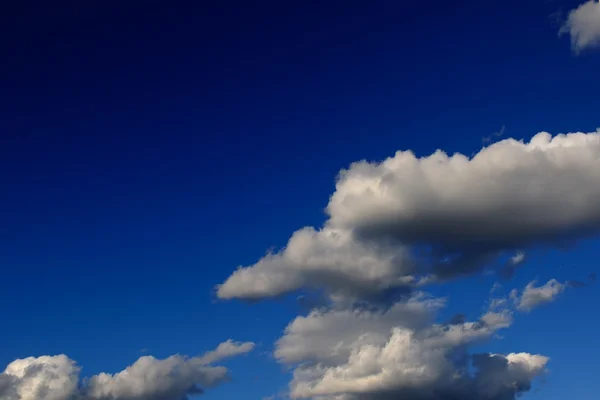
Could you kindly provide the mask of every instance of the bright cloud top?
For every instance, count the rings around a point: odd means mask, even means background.
[[[213,362],[231,356],[246,353],[253,349],[254,343],[236,343],[228,340],[212,351],[198,357],[188,357],[174,355],[162,360],[149,356],[142,357],[124,370],[115,374],[103,373],[93,376],[88,380],[81,381],[79,377],[80,367],[65,355],[33,357],[16,360],[9,364],[0,376],[0,399],[6,400],[186,400],[188,395],[202,393],[204,388],[209,388],[229,380],[229,372],[225,367],[209,365]]]
[[[395,288],[408,287],[474,273],[494,263],[502,255],[514,255],[536,245],[553,245],[564,239],[575,239],[600,231],[600,135],[599,131],[590,133],[572,133],[553,136],[545,132],[537,134],[528,142],[506,139],[484,148],[471,158],[460,154],[448,155],[440,150],[427,157],[418,158],[410,151],[401,151],[380,163],[360,161],[341,172],[327,208],[329,219],[321,229],[306,227],[294,233],[283,250],[266,256],[253,265],[238,268],[218,289],[219,298],[259,299],[283,294],[302,288],[322,288],[333,297],[340,296],[364,298]]]
[[[559,31],[561,35],[566,33],[570,35],[572,48],[575,53],[579,53],[584,50],[589,49],[596,49],[600,47],[600,3],[596,0],[589,0],[570,12],[564,24]]]

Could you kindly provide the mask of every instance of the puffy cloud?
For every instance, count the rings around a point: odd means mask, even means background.
[[[188,358],[178,355],[174,355],[160,361],[152,356],[145,356],[140,358],[133,364],[122,371],[113,375],[104,373],[91,377],[87,383],[85,393],[89,398],[107,400],[117,399],[138,400],[176,400],[185,399],[187,395],[202,393],[201,387],[211,387],[228,379],[228,372],[226,368],[219,366],[215,367],[204,364],[200,358]]]
[[[396,304],[386,312],[362,310],[353,312],[332,310],[298,318],[289,325],[284,336],[278,343],[276,354],[282,362],[295,365],[290,393],[292,398],[309,398],[323,400],[358,400],[408,398],[422,400],[469,399],[509,400],[528,390],[533,379],[543,371],[548,358],[525,353],[504,355],[481,354],[472,356],[467,353],[468,346],[490,338],[499,330],[512,325],[512,313],[506,309],[495,312],[489,311],[477,321],[471,322],[466,321],[447,324],[433,324],[430,319],[444,302],[429,298],[417,297],[407,302]],[[416,323],[413,312],[418,314]]]
[[[422,294],[418,294],[408,301],[396,303],[386,310],[357,309],[325,310],[313,310],[308,316],[299,316],[287,326],[284,336],[277,342],[275,353],[277,359],[285,363],[297,363],[309,360],[323,364],[332,365],[348,358],[357,338],[370,343],[382,343],[386,341],[389,333],[394,327],[401,326],[411,329],[420,329],[430,324],[433,320],[432,312],[444,306],[444,301],[440,299],[429,298]]]
[[[331,225],[353,230],[368,238],[394,237],[405,243],[420,243],[434,246],[441,251],[466,251],[478,247],[488,251],[509,249],[518,246],[553,240],[574,232],[596,231],[600,226],[600,208],[595,200],[600,191],[600,173],[591,169],[600,166],[600,132],[552,136],[542,131],[527,143],[511,139],[503,140],[483,149],[472,158],[457,154],[449,156],[439,150],[429,157],[417,158],[409,151],[400,152],[380,163],[358,162],[342,173],[328,207]]]
[[[400,151],[382,162],[357,162],[341,172],[327,208],[329,219],[321,229],[307,227],[294,233],[283,250],[266,256],[253,265],[238,268],[217,290],[219,298],[259,299],[283,294],[302,288],[324,289],[334,297],[352,296],[362,298],[396,288],[416,286],[477,272],[500,258],[536,245],[551,245],[597,232],[600,228],[600,209],[596,200],[600,194],[600,132],[553,135],[542,131],[528,142],[505,139],[484,148],[471,158],[460,154],[448,155],[440,150],[427,157],[418,158],[410,151]],[[523,260],[518,256],[509,264],[513,268]]]
[[[319,230],[308,227],[294,233],[288,243],[284,251],[266,256],[253,266],[238,268],[225,283],[219,285],[217,293],[220,298],[227,299],[233,298],[256,299],[275,296],[305,287],[318,288],[326,288],[333,293],[345,294],[366,295],[393,287],[411,284],[414,280],[411,274],[413,267],[409,259],[406,249],[391,242],[367,242],[357,241],[350,231],[326,228]]]
[[[513,291],[513,298],[517,304],[517,310],[527,312],[537,307],[551,302],[555,300],[557,296],[563,292],[567,286],[559,282],[555,279],[551,279],[544,285],[536,287],[536,281],[533,281],[528,284],[523,291],[522,295],[520,297]]]
[[[5,400],[183,400],[189,395],[201,393],[204,387],[212,387],[229,379],[229,372],[225,367],[209,365],[213,362],[223,358],[251,351],[254,345],[250,343],[235,343],[229,340],[212,351],[198,357],[187,357],[176,355],[160,360],[150,356],[141,357],[133,364],[115,375],[103,373],[93,376],[88,380],[79,381],[80,367],[65,355],[33,357],[12,361],[0,376],[0,399]]]
[[[600,47],[600,3],[596,0],[589,0],[570,12],[565,22],[558,33],[561,35],[566,34],[570,35],[572,49],[575,53],[579,53],[584,50],[589,49],[594,49]]]
[[[56,356],[43,356],[36,358],[31,357],[12,361],[0,376],[0,383],[4,379],[5,385],[0,384],[0,397],[4,400],[63,400],[72,398],[77,390],[78,378],[80,369],[73,360],[64,355]]]

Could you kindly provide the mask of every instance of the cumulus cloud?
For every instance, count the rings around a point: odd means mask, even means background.
[[[305,227],[295,232],[281,251],[270,253],[252,265],[240,267],[216,289],[220,298],[262,299],[304,289],[303,300],[312,295],[325,297],[313,310],[292,320],[275,346],[275,359],[293,370],[289,396],[317,400],[393,400],[406,397],[415,400],[513,400],[531,388],[533,379],[544,372],[549,358],[528,353],[472,354],[473,345],[499,336],[499,331],[511,326],[515,311],[527,311],[550,301],[568,285],[553,280],[538,288],[533,281],[521,293],[516,290],[500,297],[501,285],[495,285],[485,312],[473,321],[461,313],[440,323],[437,312],[446,305],[445,299],[427,296],[423,288],[492,268],[502,277],[511,277],[533,247],[561,245],[600,232],[600,208],[596,200],[600,194],[600,131],[552,136],[542,131],[527,142],[508,138],[485,147],[471,157],[439,151],[420,159],[410,151],[401,151],[381,162],[359,161],[340,173],[326,209],[328,218],[321,228]]]
[[[587,49],[596,49],[600,47],[600,3],[596,0],[589,0],[570,12],[559,32],[560,35],[569,34],[571,41],[571,48],[576,54]]]
[[[532,380],[543,372],[548,359],[542,356],[524,353],[503,355],[482,354],[470,355],[467,351],[469,346],[492,337],[497,331],[512,325],[512,312],[507,309],[486,312],[478,321],[457,321],[447,324],[432,323],[433,317],[445,301],[420,295],[408,301],[396,304],[386,312],[374,310],[316,312],[306,317],[299,317],[290,324],[277,344],[276,354],[281,362],[295,366],[290,391],[291,398],[302,398],[347,400],[411,398],[420,400],[473,399],[508,400],[530,389]]]
[[[513,291],[513,298],[517,303],[517,309],[520,311],[528,312],[540,306],[554,301],[565,289],[568,286],[559,282],[555,279],[548,280],[548,282],[541,286],[535,286],[536,281],[533,281],[528,284],[523,291],[520,297]]]
[[[238,268],[216,291],[220,298],[257,299],[279,295],[303,288],[325,289],[334,298],[343,296],[366,297],[396,288],[421,286],[429,283],[474,273],[504,257],[518,254],[510,264],[513,269],[523,261],[524,251],[536,245],[552,245],[598,232],[600,228],[600,208],[597,201],[600,191],[600,132],[553,135],[542,131],[528,142],[506,139],[484,148],[471,158],[458,153],[450,156],[441,151],[419,159],[410,151],[401,151],[381,162],[358,161],[339,174],[335,190],[326,209],[329,217],[321,229],[306,227],[294,233],[283,250],[269,254],[255,264]]]
[[[204,388],[212,387],[229,379],[229,372],[225,367],[209,365],[213,362],[226,357],[249,352],[255,346],[251,343],[236,343],[228,340],[212,351],[198,357],[187,357],[176,355],[160,360],[151,356],[143,356],[124,370],[115,374],[101,373],[85,380],[79,380],[80,367],[65,355],[33,357],[16,360],[9,364],[0,376],[0,399],[5,400],[184,400],[189,395],[202,393]]]
[[[324,364],[333,365],[348,357],[357,338],[373,343],[385,341],[388,333],[396,326],[403,326],[410,329],[420,329],[433,322],[433,312],[442,307],[445,303],[443,299],[430,298],[421,293],[407,301],[396,303],[386,310],[357,309],[325,310],[314,310],[306,316],[299,316],[286,327],[285,334],[276,344],[275,356],[280,361],[286,363],[296,363],[310,360]]]
[[[80,369],[73,360],[64,355],[56,356],[43,356],[36,358],[32,357],[16,360],[9,364],[1,375],[0,382],[5,381],[4,385],[0,384],[0,398],[4,400],[63,400],[73,398],[77,390],[78,378]]]
[[[253,266],[244,268],[238,268],[227,281],[218,287],[217,295],[224,299],[236,298],[255,299],[275,296],[305,287],[316,288],[326,288],[333,292],[358,295],[381,291],[393,287],[411,284],[414,280],[411,275],[412,267],[406,249],[389,241],[369,242],[357,241],[350,231],[326,228],[319,230],[308,227],[294,233],[288,243],[284,251],[266,256]]]

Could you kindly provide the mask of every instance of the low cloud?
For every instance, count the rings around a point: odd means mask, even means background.
[[[596,200],[600,195],[600,132],[553,135],[542,131],[527,142],[507,138],[482,149],[472,158],[459,154],[451,155],[438,151],[427,157],[418,158],[410,151],[401,151],[381,162],[359,161],[340,173],[326,210],[329,218],[322,228],[305,227],[294,233],[283,250],[269,254],[252,265],[238,268],[216,291],[220,298],[258,299],[276,296],[304,288],[324,290],[332,298],[368,298],[396,289],[417,287],[479,272],[486,267],[497,265],[502,275],[501,260],[515,256],[508,264],[510,274],[523,260],[525,252],[530,247],[560,245],[600,231],[600,209]]]
[[[251,343],[235,343],[228,340],[212,351],[198,357],[188,357],[176,355],[160,360],[151,356],[140,357],[136,362],[122,371],[115,374],[101,373],[85,380],[80,379],[80,367],[72,360],[65,355],[33,357],[16,360],[10,363],[0,375],[0,399],[5,400],[184,400],[190,395],[202,393],[205,388],[213,387],[229,379],[229,372],[225,367],[209,365],[213,362],[226,357],[249,352],[255,346]]]
[[[579,6],[575,9],[569,12],[566,20],[559,31],[559,35],[569,34],[571,42],[571,47],[574,53],[578,54],[585,50],[597,49],[600,48],[600,3],[596,0],[589,0]]]

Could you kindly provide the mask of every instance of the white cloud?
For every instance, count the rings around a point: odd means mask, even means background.
[[[521,251],[520,251],[510,258],[510,261],[511,265],[516,266],[522,263],[525,259],[525,253]]]
[[[283,252],[268,255],[251,267],[238,268],[225,283],[219,286],[217,294],[221,298],[228,299],[237,297],[251,299],[275,296],[305,287],[320,288],[327,288],[336,293],[366,293],[409,284],[413,282],[411,275],[411,266],[405,249],[392,243],[377,242],[372,243],[357,241],[349,231],[324,228],[319,230],[308,227],[294,233]]]
[[[420,293],[406,302],[395,303],[389,309],[382,311],[365,309],[313,310],[307,317],[299,316],[286,327],[285,334],[277,343],[275,353],[277,359],[285,363],[297,363],[309,360],[320,363],[331,364],[347,358],[358,337],[370,343],[380,343],[385,341],[389,332],[395,327],[401,326],[412,329],[420,329],[430,324],[433,320],[433,312],[444,306],[444,301],[440,299],[428,298]]]
[[[582,50],[600,48],[600,3],[596,0],[589,0],[570,12],[565,22],[558,33],[561,35],[566,33],[570,35],[572,48],[575,53],[580,53]]]
[[[0,397],[4,400],[65,400],[74,395],[77,389],[78,379],[80,369],[75,362],[64,355],[44,356],[36,358],[32,357],[16,360],[9,364],[0,376],[4,376],[6,380],[10,380],[11,384],[5,388],[5,392],[0,392]]]
[[[235,342],[230,339],[218,345],[216,349],[208,352],[199,358],[200,361],[205,364],[210,364],[221,360],[227,358],[250,352],[254,347],[254,343],[250,342]]]
[[[113,374],[101,373],[83,381],[79,379],[80,367],[65,355],[33,357],[12,361],[0,376],[0,400],[73,400],[77,399],[94,400],[183,400],[188,395],[202,392],[203,388],[209,388],[225,381],[229,378],[229,372],[225,367],[209,365],[213,362],[226,357],[249,352],[255,346],[251,343],[236,343],[227,341],[214,350],[199,357],[187,357],[174,355],[162,360],[149,356],[140,357],[136,362],[119,373]]]
[[[517,303],[517,310],[527,312],[535,308],[553,301],[565,290],[566,285],[559,282],[555,279],[551,279],[544,285],[535,287],[536,281],[533,281],[528,284],[523,291],[522,295],[519,297],[515,295],[514,299]]]
[[[305,318],[300,317],[290,324],[276,351],[280,361],[295,365],[290,394],[292,398],[300,398],[349,400],[407,398],[423,400],[440,400],[449,398],[503,400],[514,399],[516,395],[528,390],[532,380],[543,371],[548,358],[524,353],[520,354],[498,355],[482,354],[471,356],[466,352],[468,346],[491,337],[499,330],[512,325],[512,314],[508,309],[484,314],[479,321],[448,324],[431,324],[431,320],[442,301],[418,296],[405,303],[397,303],[386,313],[375,311],[334,311],[315,313]],[[416,323],[412,314],[405,312],[409,304],[419,314]],[[478,368],[476,374],[468,370],[469,360]]]
[[[600,208],[596,199],[600,197],[600,132],[576,133],[553,136],[542,131],[527,142],[506,139],[484,148],[472,158],[459,154],[449,156],[441,151],[419,159],[410,151],[401,151],[380,163],[358,162],[341,172],[327,208],[329,219],[321,229],[306,227],[294,233],[284,250],[266,256],[253,265],[238,268],[218,289],[218,297],[227,299],[234,298],[257,299],[279,295],[303,288],[325,289],[331,295],[363,298],[395,288],[419,285],[477,272],[503,254],[510,255],[536,245],[552,245],[563,239],[575,239],[600,230]],[[516,253],[515,265],[522,261],[521,253]]]
[[[460,154],[449,156],[439,151],[428,157],[416,158],[411,151],[400,152],[380,163],[358,162],[342,173],[327,208],[332,226],[354,230],[363,236],[377,238],[387,235],[398,239],[405,243],[422,243],[434,245],[443,250],[463,249],[467,246],[488,247],[494,249],[513,248],[515,244],[529,244],[555,238],[572,230],[598,229],[600,222],[600,208],[595,200],[600,193],[600,172],[596,169],[600,164],[600,132],[552,136],[542,131],[527,143],[510,139],[503,140],[483,149],[471,159]]]
[[[318,400],[394,400],[401,397],[417,400],[512,400],[530,389],[534,378],[544,372],[548,357],[526,353],[494,354],[470,354],[471,345],[499,336],[499,331],[512,326],[514,309],[525,311],[554,298],[564,285],[552,280],[542,287],[528,285],[521,296],[517,290],[490,300],[486,312],[473,322],[461,314],[444,323],[435,320],[445,300],[428,297],[416,289],[494,267],[500,276],[510,277],[531,248],[575,240],[600,232],[600,139],[600,131],[553,136],[542,131],[528,142],[506,139],[484,148],[471,158],[458,154],[449,156],[440,151],[419,159],[411,151],[401,151],[381,162],[358,162],[341,172],[327,208],[328,219],[321,228],[306,227],[294,233],[283,250],[269,254],[253,265],[238,268],[218,289],[219,298],[261,299],[308,288],[308,294],[326,294],[327,301],[306,315],[294,318],[276,344],[275,358],[293,370],[290,397]],[[502,287],[495,285],[489,296],[499,295]]]

